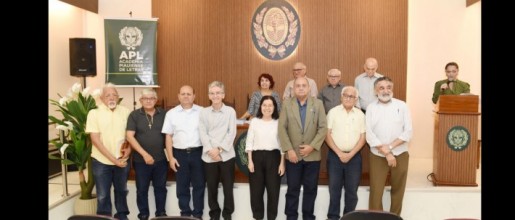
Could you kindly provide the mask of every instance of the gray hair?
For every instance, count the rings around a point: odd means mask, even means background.
[[[208,91],[210,88],[217,87],[221,88],[222,92],[225,92],[225,87],[223,83],[219,81],[215,81],[211,82],[208,86]]]
[[[377,84],[381,81],[385,81],[390,82],[393,86],[393,82],[392,79],[386,76],[382,76],[384,77],[381,77],[375,80],[377,81],[374,82],[374,86],[375,88]]]
[[[142,90],[141,93],[140,98],[141,98],[145,95],[150,95],[155,98],[157,99],[157,94],[155,90],[151,88],[146,88]]]
[[[115,84],[108,82],[110,83],[105,84],[102,88],[102,92],[101,96],[105,96],[104,95],[106,89],[110,89],[111,88],[115,90],[116,94],[118,94],[118,92],[116,88]]]
[[[327,74],[328,75],[330,75],[332,73],[336,74],[340,76],[341,76],[341,71],[337,69],[330,69]]]
[[[353,86],[346,86],[342,89],[341,94],[342,95],[343,95],[345,91],[350,90],[354,91],[356,95],[356,97],[359,97],[359,91]]]

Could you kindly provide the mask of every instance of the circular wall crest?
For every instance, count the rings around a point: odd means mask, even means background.
[[[269,0],[262,3],[256,10],[252,19],[251,26],[251,33],[253,42],[257,50],[265,57],[272,60],[281,60],[287,57],[294,52],[297,47],[300,36],[301,28],[299,16],[291,4],[284,0]]]
[[[465,127],[461,126],[454,126],[448,131],[446,141],[448,145],[448,147],[452,149],[454,151],[461,151],[467,148],[470,142],[470,134],[468,130]]]

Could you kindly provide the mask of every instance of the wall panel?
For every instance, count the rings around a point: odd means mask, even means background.
[[[307,75],[315,80],[319,88],[325,86],[327,70],[334,68],[342,70],[344,84],[353,84],[355,77],[363,71],[362,67],[365,59],[372,56],[379,60],[379,72],[391,77],[395,83],[395,97],[405,100],[406,96],[407,42],[407,0],[382,1],[364,0],[348,0],[344,1],[318,0],[289,1],[297,10],[301,23],[301,36],[297,50],[289,57],[280,61],[270,61],[262,57],[254,47],[251,39],[250,26],[254,10],[264,1],[260,0],[152,0],[152,16],[158,18],[158,69],[160,86],[158,90],[159,96],[164,98],[167,105],[177,104],[177,92],[181,85],[188,84],[194,87],[197,94],[196,103],[203,106],[208,105],[207,84],[214,80],[220,80],[226,84],[226,101],[235,102],[238,116],[246,110],[247,101],[246,96],[257,89],[257,78],[263,71],[272,74],[276,83],[275,90],[282,95],[285,85],[292,77],[291,69],[293,64],[299,60],[307,65]]]

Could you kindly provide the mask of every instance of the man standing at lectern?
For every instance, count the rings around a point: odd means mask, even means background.
[[[441,80],[436,82],[434,87],[434,91],[432,100],[435,105],[440,95],[458,95],[462,93],[470,93],[470,87],[469,83],[462,81],[458,80],[457,77],[459,72],[459,68],[457,63],[453,62],[448,62],[445,67],[445,72],[448,79]]]
[[[377,96],[377,100],[369,104],[366,113],[366,139],[370,147],[371,154],[369,155],[370,163],[370,184],[369,209],[374,210],[383,210],[382,201],[383,194],[388,172],[391,172],[391,203],[390,212],[395,213],[400,216],[402,208],[402,203],[406,185],[408,166],[409,162],[408,143],[412,136],[412,122],[409,110],[405,102],[397,99],[393,98],[393,83],[391,79],[387,77],[379,77],[374,84],[375,92]]]

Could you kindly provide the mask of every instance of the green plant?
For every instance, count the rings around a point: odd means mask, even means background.
[[[59,119],[51,115],[48,116],[50,124],[56,124],[56,129],[65,134],[63,139],[57,138],[48,141],[60,150],[61,155],[66,154],[66,159],[49,155],[49,159],[59,159],[64,165],[77,165],[81,191],[80,199],[92,199],[92,192],[94,185],[91,160],[92,144],[89,134],[85,132],[87,116],[90,110],[97,108],[95,97],[100,94],[100,90],[95,91],[93,94],[89,95],[89,87],[81,91],[81,84],[75,83],[65,97],[58,94],[60,101],[49,99],[50,103],[58,108],[56,111],[60,112],[63,118]],[[87,167],[87,181],[85,177],[84,171]]]

